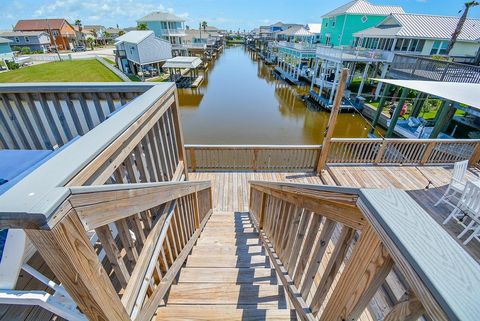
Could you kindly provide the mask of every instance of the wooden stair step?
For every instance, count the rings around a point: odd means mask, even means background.
[[[258,233],[256,232],[235,231],[229,230],[231,231],[221,230],[208,230],[206,231],[202,231],[202,234],[200,234],[200,238],[205,237],[214,237],[223,239],[224,238],[257,238],[258,240]]]
[[[274,269],[266,268],[191,268],[185,267],[181,269],[178,283],[222,283],[245,284],[278,284],[278,282]]]
[[[230,235],[234,235],[238,233],[246,233],[244,234],[251,233],[256,233],[258,236],[258,232],[253,227],[239,228],[235,228],[226,226],[222,227],[210,227],[206,226],[203,230],[201,234],[202,235],[214,235],[221,234]]]
[[[297,320],[295,310],[281,309],[245,309],[227,308],[224,306],[177,306],[174,305],[170,306],[162,307],[157,310],[155,321],[175,321],[179,320],[202,321],[260,321],[264,320],[269,321],[280,321]]]
[[[261,267],[269,267],[271,266],[267,257],[263,255],[250,255],[246,254],[242,256],[234,255],[201,255],[191,254],[187,260],[186,267],[214,267],[221,268],[232,267],[243,268],[250,267],[254,268]]]
[[[265,251],[263,247],[259,245],[252,245],[248,246],[242,245],[239,246],[233,245],[200,244],[195,246],[192,250],[192,254],[196,254],[213,255],[211,254],[220,255],[229,254],[234,255],[238,255],[251,254],[249,255],[258,254],[265,255]]]
[[[260,245],[261,241],[257,238],[226,238],[204,237],[198,239],[197,244],[198,246],[203,245],[217,245],[221,246],[228,245],[239,245],[237,246],[246,245]]]
[[[287,307],[286,299],[284,293],[283,287],[279,285],[271,285],[263,284],[259,285],[245,284],[230,284],[226,285],[221,283],[180,283],[172,285],[168,299],[167,305],[173,304],[192,305],[247,305],[262,306],[282,309]]]

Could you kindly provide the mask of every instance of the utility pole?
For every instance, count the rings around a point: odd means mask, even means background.
[[[339,114],[345,88],[348,77],[348,68],[342,69],[338,86],[335,98],[331,112],[328,124],[325,132],[320,155],[317,167],[317,174],[320,174],[326,165],[327,159],[336,121]]]
[[[54,37],[51,29],[50,24],[48,19],[45,19],[48,27],[49,33],[52,40],[53,38],[54,47],[59,59],[59,61],[62,61],[60,54],[58,50],[57,44],[56,41],[56,37]]]

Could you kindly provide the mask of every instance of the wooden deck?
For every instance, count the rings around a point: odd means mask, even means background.
[[[334,185],[351,187],[374,188],[397,188],[406,190],[440,225],[452,210],[445,204],[434,207],[433,205],[440,197],[445,190],[450,178],[451,166],[360,166],[330,165],[320,178],[314,173],[297,172],[299,173],[263,172],[198,172],[190,173],[190,180],[212,180],[214,206],[216,210],[227,211],[248,211],[249,201],[249,180],[280,181],[299,183]],[[466,246],[461,245],[480,263],[480,243],[474,240]],[[461,227],[453,221],[443,227],[455,238],[461,231]],[[467,178],[472,180],[480,178],[480,170],[472,170],[467,173]]]

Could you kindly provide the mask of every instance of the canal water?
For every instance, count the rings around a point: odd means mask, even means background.
[[[257,59],[256,54],[240,46],[227,47],[217,60],[210,65],[204,81],[198,89],[179,89],[179,98],[185,143],[190,144],[321,144],[330,113],[323,111],[310,110],[300,97],[308,92],[309,87],[295,87],[275,78],[272,74],[272,67],[264,64],[261,60]],[[334,137],[367,137],[370,126],[358,113],[341,113],[335,128]]]

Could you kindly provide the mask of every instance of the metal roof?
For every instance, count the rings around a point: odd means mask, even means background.
[[[12,42],[12,40],[0,37],[0,43],[8,43]]]
[[[186,20],[173,14],[167,12],[157,11],[158,12],[153,12],[137,20],[137,22],[161,21],[179,22],[183,22]]]
[[[388,15],[394,13],[404,13],[403,7],[398,6],[394,6],[378,5],[372,4],[365,0],[356,0],[349,2],[344,5],[337,8],[322,16],[322,18],[329,17],[337,16],[343,14],[357,14],[380,15]]]
[[[44,31],[8,31],[10,32],[6,32],[0,33],[0,37],[6,37],[25,36],[39,36],[43,34],[49,35],[48,34],[48,32]]]
[[[421,14],[392,14],[375,27],[360,31],[354,34],[354,36],[372,37],[391,36],[417,38],[446,39],[450,39],[459,21],[459,17],[429,15]],[[480,40],[480,20],[476,19],[467,19],[457,40],[466,41],[476,41]]]
[[[314,35],[314,34],[302,26],[294,26],[287,29],[277,33],[277,35],[296,36],[310,36]]]
[[[145,39],[154,34],[154,32],[149,30],[145,31],[130,31],[123,35],[115,39],[117,43],[120,42],[127,42],[137,44],[141,42]]]
[[[184,69],[189,68],[193,69],[198,67],[202,62],[201,58],[196,57],[192,57],[178,56],[179,57],[172,58],[167,60],[165,64],[162,66],[165,68],[177,68]]]
[[[384,79],[374,79],[374,80],[390,84],[415,90],[448,100],[464,104],[477,109],[480,109],[480,101],[478,98],[478,94],[480,91],[480,84],[472,83],[443,82],[433,81],[402,80]]]

